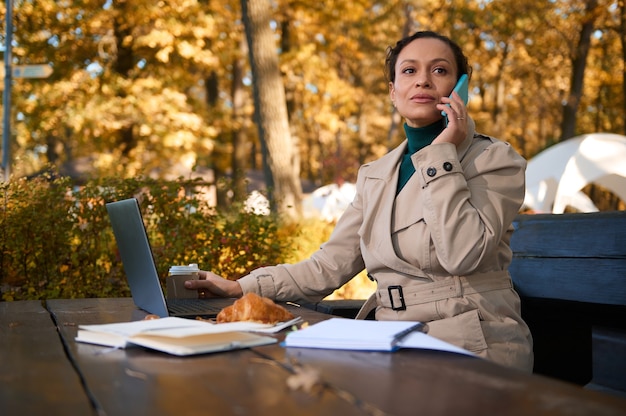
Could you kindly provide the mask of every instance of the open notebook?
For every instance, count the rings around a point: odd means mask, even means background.
[[[276,338],[260,334],[251,333],[250,331],[271,333],[276,332],[290,323],[282,323],[282,326],[256,323],[242,322],[215,324],[199,320],[184,319],[175,317],[168,317],[160,319],[146,320],[130,322],[90,325],[79,325],[76,341],[119,348],[139,346],[164,352],[170,354],[181,356],[201,354],[215,352],[226,351],[276,343]]]
[[[404,348],[427,349],[451,352],[468,355],[475,355],[466,350],[438,339],[427,334],[428,325],[420,322],[360,320],[341,318],[331,318],[296,331],[290,332],[286,336],[284,344],[287,347],[372,351],[394,351]]]

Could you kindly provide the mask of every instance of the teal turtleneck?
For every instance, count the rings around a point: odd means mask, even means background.
[[[398,184],[396,194],[397,195],[408,181],[415,171],[411,158],[413,154],[430,144],[446,127],[442,119],[434,123],[424,127],[415,128],[408,126],[405,122],[404,128],[408,143],[408,145],[402,158],[400,167]]]

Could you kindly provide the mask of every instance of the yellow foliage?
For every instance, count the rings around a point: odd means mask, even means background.
[[[621,40],[626,36],[617,25],[624,5],[601,6],[588,16],[581,2],[500,0],[496,1],[439,0],[407,1],[333,0],[329,2],[299,2],[280,0],[273,3],[272,26],[289,109],[289,127],[300,151],[298,162],[302,177],[321,185],[340,179],[353,180],[359,165],[380,156],[404,139],[401,124],[392,131],[392,109],[383,72],[385,50],[403,35],[403,30],[433,29],[451,37],[463,47],[475,71],[470,84],[470,111],[479,131],[510,142],[528,158],[558,139],[563,110],[562,102],[569,96],[577,45],[583,23],[591,19],[594,24],[575,131],[586,134],[597,130],[619,133],[624,132],[623,60]],[[252,89],[253,78],[247,60],[239,1],[160,1],[138,0],[131,2],[64,2],[15,2],[14,60],[22,64],[51,63],[55,71],[49,79],[13,80],[13,172],[17,177],[31,175],[50,163],[72,166],[79,160],[93,160],[91,176],[110,174],[129,176],[158,167],[161,175],[169,175],[178,161],[195,151],[198,167],[216,167],[219,175],[232,170],[231,155],[236,150],[243,152],[243,171],[262,164],[254,117]],[[236,135],[243,137],[241,145],[231,142]]]

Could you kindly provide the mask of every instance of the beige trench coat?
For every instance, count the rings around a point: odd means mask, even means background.
[[[311,258],[296,264],[260,268],[239,280],[244,292],[254,292],[278,301],[317,302],[366,268],[371,279],[377,281],[377,290],[368,303],[375,305],[378,320],[417,320],[429,323],[431,335],[471,351],[480,356],[511,367],[532,371],[533,359],[531,333],[521,318],[519,297],[513,288],[507,269],[512,257],[509,242],[512,231],[511,224],[524,199],[526,161],[508,144],[474,132],[474,122],[469,120],[470,130],[466,139],[458,148],[449,143],[429,145],[411,156],[416,171],[397,197],[396,192],[400,160],[407,145],[406,141],[379,160],[363,165],[358,173],[356,197],[338,222],[331,236]]]

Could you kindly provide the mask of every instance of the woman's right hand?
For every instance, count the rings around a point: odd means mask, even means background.
[[[458,147],[466,138],[468,130],[468,115],[466,106],[457,92],[453,92],[451,97],[442,97],[442,104],[438,104],[437,108],[445,112],[448,118],[448,122],[447,126],[438,137],[433,140],[432,144],[443,143],[447,142],[452,143]]]
[[[224,278],[214,273],[207,271],[200,271],[199,274],[200,280],[189,280],[185,282],[185,288],[189,290],[197,290],[200,298],[225,297],[238,298],[243,295],[243,291],[240,285],[237,281],[232,281]]]

